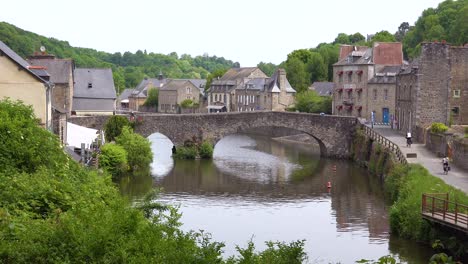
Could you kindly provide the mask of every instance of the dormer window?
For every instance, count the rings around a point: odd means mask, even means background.
[[[88,88],[92,88],[93,87],[91,82],[88,83]]]

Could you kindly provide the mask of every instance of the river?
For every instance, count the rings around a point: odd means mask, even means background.
[[[266,249],[264,241],[283,241],[288,242],[305,239],[305,247],[310,263],[352,263],[361,259],[375,259],[390,254],[407,263],[427,263],[432,253],[428,248],[390,235],[388,216],[388,205],[385,201],[381,179],[370,175],[366,170],[349,161],[335,160],[321,158],[317,148],[308,144],[278,142],[267,137],[237,134],[226,137],[217,143],[215,147],[213,160],[198,160],[194,161],[178,160],[174,161],[171,157],[172,142],[161,134],[154,134],[149,137],[151,141],[154,154],[151,177],[147,175],[124,178],[120,181],[121,192],[136,201],[152,188],[162,187],[164,191],[160,198],[162,202],[178,206],[182,215],[183,230],[203,230],[210,233],[215,241],[226,242],[224,256],[236,254],[235,246],[245,247],[250,238],[259,250]],[[326,187],[329,181],[332,188]]]

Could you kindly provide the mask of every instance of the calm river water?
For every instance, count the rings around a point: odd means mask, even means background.
[[[121,179],[120,185],[122,192],[136,201],[152,188],[162,187],[164,191],[161,197],[162,202],[180,206],[184,230],[203,230],[212,234],[213,240],[225,242],[225,256],[236,254],[235,245],[245,247],[251,238],[257,249],[265,249],[264,241],[292,241],[304,239],[310,263],[352,263],[363,258],[375,260],[382,256],[391,254],[408,263],[427,263],[432,253],[425,247],[389,235],[388,206],[384,200],[381,181],[377,178],[369,175],[367,171],[348,161],[332,160],[320,158],[317,149],[307,144],[289,143],[279,142],[265,137],[239,134],[226,137],[215,145],[214,159],[209,161],[202,160],[196,161],[172,160],[171,155],[172,143],[162,134],[154,134],[149,137],[153,144],[154,160],[152,167],[152,176],[138,176]],[[331,182],[332,188],[327,188],[327,182]]]

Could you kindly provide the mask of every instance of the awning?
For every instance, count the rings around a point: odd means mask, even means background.
[[[129,99],[124,99],[120,101],[122,102],[120,103],[129,103]]]
[[[210,109],[214,109],[219,110],[225,107],[225,106],[212,105],[208,105],[207,108]]]
[[[67,142],[69,146],[73,146],[79,148],[81,147],[81,143],[85,143],[87,145],[91,144],[95,139],[98,135],[97,133],[96,135],[97,130],[96,129],[92,129],[81,126],[68,122],[67,123]]]

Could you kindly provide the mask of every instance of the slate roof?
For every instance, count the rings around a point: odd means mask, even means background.
[[[402,45],[400,42],[375,42],[373,48],[355,47],[346,55],[343,53],[349,51],[349,46],[342,46],[340,49],[340,58],[338,62],[334,64],[334,66],[345,65],[358,65],[369,64],[392,65],[399,65],[403,64],[403,60]]]
[[[176,91],[180,89],[184,89],[188,86],[186,85],[190,85],[193,87],[198,88],[189,80],[177,79],[173,79],[175,80],[171,80],[162,87],[159,89],[162,91]]]
[[[372,53],[372,48],[368,48],[364,51],[353,51],[346,56],[339,60],[337,63],[333,64],[335,66],[348,65],[369,64],[373,64]]]
[[[397,74],[399,74],[401,67],[402,66],[385,66],[382,70],[377,73],[376,73],[374,77],[367,82],[370,84],[395,84],[396,82],[396,78]]]
[[[248,77],[253,72],[257,69],[259,68],[255,67],[244,67],[242,68],[232,68],[227,71],[219,80],[222,81],[232,81],[243,80],[243,79]]]
[[[147,96],[147,89],[150,87],[161,87],[161,83],[163,86],[166,82],[167,84],[167,79],[164,78],[160,80],[157,78],[144,78],[131,93],[131,97],[144,98],[148,97]]]
[[[276,91],[275,86],[279,88],[280,84],[279,77],[281,71],[284,71],[284,69],[280,69],[276,70],[272,77],[271,76],[270,81],[267,88],[267,91],[272,92],[278,92],[280,91]],[[287,79],[286,80],[286,88],[285,86],[286,92],[291,92],[295,93],[296,92],[292,87]]]
[[[117,97],[121,100],[128,99],[129,95],[132,93],[133,89],[124,89],[120,95]]]
[[[116,99],[116,93],[113,79],[112,70],[108,68],[103,69],[91,68],[76,68],[74,72],[75,84],[73,98],[82,98],[105,99]],[[92,84],[92,88],[88,88],[88,84]]]
[[[34,77],[40,81],[46,83],[48,83],[48,81],[40,77],[40,75],[46,76],[44,75],[46,74],[42,71],[35,71],[35,72],[30,69],[29,68],[30,64],[25,60],[22,58],[15,52],[9,48],[6,44],[1,41],[0,42],[0,51],[16,63],[21,67],[28,72]]]
[[[74,69],[74,65],[72,59],[41,59],[36,58],[28,60],[31,65],[38,66],[45,66],[47,71],[50,75],[50,81],[54,83],[69,83],[71,75],[69,71]]]
[[[331,82],[315,82],[311,85],[310,89],[316,91],[318,95],[323,96],[331,96],[332,93],[333,95],[334,86],[335,88],[335,83]]]

